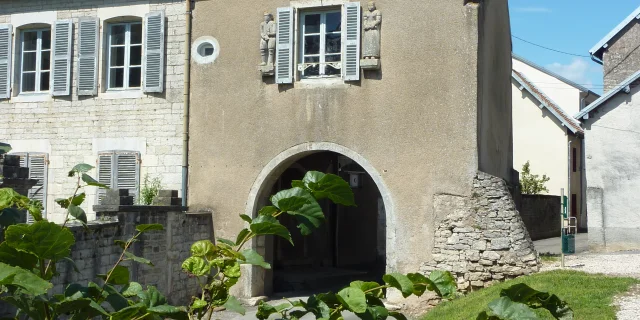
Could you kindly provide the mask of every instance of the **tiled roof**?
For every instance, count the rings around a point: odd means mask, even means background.
[[[529,92],[560,121],[575,134],[576,133],[584,134],[583,130],[573,117],[569,115],[549,97],[545,95],[543,91],[538,88],[521,73],[517,71],[513,70],[512,75],[515,80],[521,84],[523,88]]]

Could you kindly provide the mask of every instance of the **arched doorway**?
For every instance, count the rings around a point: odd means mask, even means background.
[[[327,201],[320,202],[326,217],[326,223],[310,236],[303,237],[296,228],[297,222],[289,217],[282,217],[281,223],[287,226],[292,232],[295,246],[291,246],[288,242],[278,238],[268,237],[263,241],[255,241],[252,246],[264,255],[274,268],[270,270],[252,269],[247,295],[251,296],[276,294],[281,295],[291,292],[318,292],[339,288],[354,280],[379,280],[386,270],[393,267],[392,255],[387,254],[393,245],[394,236],[387,233],[387,226],[390,222],[393,208],[390,204],[390,196],[379,175],[363,158],[348,149],[334,144],[322,143],[311,143],[294,147],[275,158],[263,171],[254,185],[246,211],[254,216],[261,207],[269,203],[269,196],[280,190],[290,188],[292,180],[300,180],[306,172],[312,170],[336,174],[348,180],[356,176],[359,181],[353,181],[353,189],[357,207],[337,206]]]

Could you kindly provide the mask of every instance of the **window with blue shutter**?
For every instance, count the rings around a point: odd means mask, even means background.
[[[276,83],[281,84],[286,84],[293,83],[293,43],[294,39],[293,35],[294,23],[294,13],[293,8],[289,7],[277,8],[277,14],[276,53],[276,62],[275,71]]]
[[[72,46],[73,24],[71,20],[59,20],[54,23],[53,32],[53,39],[52,44],[53,57],[51,81],[51,92],[53,96],[65,96],[70,94],[70,80],[71,68]]]
[[[106,185],[110,188],[125,189],[129,190],[129,195],[134,196],[134,203],[137,203],[139,191],[140,178],[140,153],[133,151],[123,151],[117,150],[115,151],[106,151],[98,153],[98,181]],[[107,190],[98,188],[97,198],[100,204]]]
[[[47,195],[48,161],[48,154],[44,153],[16,153],[16,155],[20,156],[20,167],[29,167],[29,178],[37,181],[35,185],[31,188],[29,190],[27,195],[30,199],[39,201],[42,203],[43,209],[42,214],[44,219],[46,217],[47,209]],[[34,222],[32,217],[28,214],[27,218],[27,222],[30,223]]]
[[[13,30],[12,25],[8,24],[0,24],[0,99],[9,99],[11,94],[11,73],[12,41],[12,34]]]
[[[98,52],[99,22],[98,18],[92,18],[81,18],[78,23],[78,60],[77,83],[78,89],[77,93],[79,96],[86,95],[97,95],[97,89]]]
[[[343,23],[344,27],[342,28],[344,44],[343,51],[343,76],[345,81],[356,81],[360,80],[360,58],[361,10],[359,2],[349,2],[344,4],[343,11],[344,18]]]
[[[163,92],[164,86],[164,55],[165,15],[163,10],[158,12],[152,12],[146,15],[144,23],[145,27],[143,65],[143,73],[144,77],[143,84],[143,92]]]

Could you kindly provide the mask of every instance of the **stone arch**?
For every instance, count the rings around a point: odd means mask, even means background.
[[[348,157],[362,167],[369,175],[375,183],[383,200],[385,212],[385,218],[387,229],[385,245],[386,251],[386,270],[394,270],[396,266],[395,245],[395,236],[393,229],[395,218],[395,209],[390,191],[380,174],[367,159],[358,153],[344,146],[329,142],[307,142],[292,147],[282,152],[272,159],[261,171],[252,185],[245,208],[245,214],[252,217],[256,216],[258,210],[262,205],[260,201],[283,172],[298,160],[314,153],[330,151]],[[250,275],[241,286],[241,295],[246,297],[264,295],[265,272],[250,267],[242,273]],[[253,241],[251,245],[254,249],[258,249],[258,242]]]

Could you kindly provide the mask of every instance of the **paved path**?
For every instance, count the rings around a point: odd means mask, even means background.
[[[537,251],[541,254],[551,253],[552,254],[561,254],[561,237],[546,239],[542,240],[534,241],[534,245]],[[576,253],[580,253],[588,251],[588,234],[584,233],[576,234],[575,242],[576,248]]]

